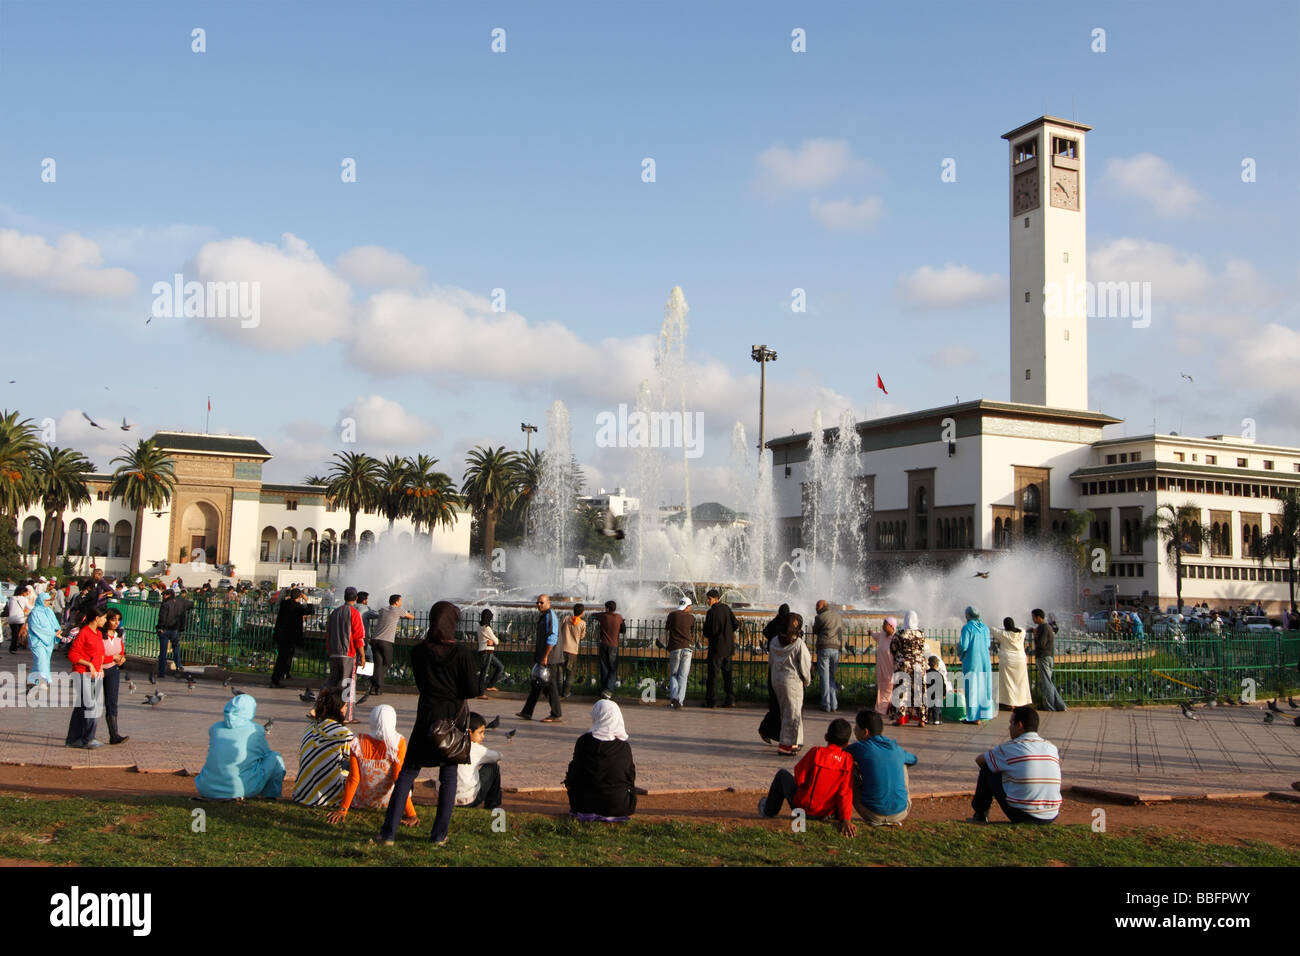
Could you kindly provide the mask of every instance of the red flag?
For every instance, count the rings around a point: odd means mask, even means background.
[[[211,410],[211,402],[210,397],[208,397],[207,402],[207,411],[210,412]]]
[[[888,392],[884,385],[883,381],[879,373],[877,375],[877,387],[883,392],[884,392],[887,396]]]

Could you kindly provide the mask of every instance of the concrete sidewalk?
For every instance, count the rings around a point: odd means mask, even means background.
[[[1065,784],[1143,795],[1192,796],[1287,790],[1300,776],[1300,728],[1293,725],[1291,709],[1283,702],[1284,715],[1265,726],[1263,705],[1198,709],[1196,722],[1186,719],[1176,706],[1118,709],[1089,708],[1042,716],[1041,734],[1059,747]],[[137,766],[142,770],[199,772],[205,759],[208,727],[220,718],[231,691],[217,680],[200,679],[192,693],[183,681],[168,680],[157,685],[168,695],[156,709],[142,702],[151,689],[145,674],[136,671],[133,694],[122,683],[120,726],[130,742],[89,752],[63,746],[70,710],[0,706],[0,762],[79,767]],[[750,707],[709,710],[690,700],[685,710],[621,701],[638,771],[638,784],[650,790],[723,788],[766,789],[776,769],[794,764],[757,738],[761,709]],[[523,789],[560,787],[576,738],[590,727],[591,698],[565,701],[564,722],[556,726],[514,718],[523,701],[515,695],[494,695],[498,699],[471,702],[472,708],[487,717],[502,716],[501,729],[489,733],[487,745],[503,752],[504,786]],[[920,759],[910,775],[914,794],[970,791],[975,783],[975,756],[1006,738],[1006,713],[980,727],[946,723],[940,726],[888,728],[887,733]],[[241,675],[234,684],[258,699],[258,720],[276,719],[270,734],[272,746],[281,752],[291,777],[297,769],[299,741],[309,707],[298,699],[301,688],[277,690]],[[359,706],[357,732],[365,731],[372,702],[396,707],[400,732],[409,733],[414,721],[416,696],[393,692]],[[818,745],[832,716],[815,709],[804,713],[806,745]],[[10,681],[15,667],[6,660],[0,664]],[[507,729],[519,730],[512,742],[503,740]],[[108,731],[101,720],[99,737],[106,742]],[[536,718],[548,713],[542,701]]]

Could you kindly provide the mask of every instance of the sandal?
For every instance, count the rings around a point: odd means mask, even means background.
[[[558,717],[554,717],[549,716],[541,720],[542,723],[558,723],[562,722],[562,718]]]

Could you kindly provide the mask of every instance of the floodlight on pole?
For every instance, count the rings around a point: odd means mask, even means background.
[[[751,349],[751,359],[760,364],[760,414],[758,447],[760,459],[764,452],[765,422],[765,371],[766,363],[777,361],[777,352],[764,345],[753,345]]]
[[[530,444],[531,434],[537,432],[538,428],[534,425],[525,423],[521,423],[521,430],[526,434],[526,452],[530,452]]]

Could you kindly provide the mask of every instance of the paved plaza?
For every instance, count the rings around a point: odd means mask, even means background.
[[[1300,776],[1300,732],[1289,715],[1265,725],[1263,706],[1199,708],[1195,722],[1184,717],[1176,706],[1118,709],[1084,708],[1042,715],[1041,733],[1059,747],[1065,784],[1138,795],[1195,796],[1288,790]],[[200,771],[205,758],[208,727],[219,718],[231,691],[218,680],[199,680],[191,692],[182,681],[168,680],[158,685],[168,695],[156,709],[142,702],[150,686],[145,675],[136,671],[134,694],[123,683],[120,723],[130,742],[89,752],[64,747],[68,709],[0,707],[0,763],[82,767],[137,766],[141,771]],[[661,703],[621,702],[636,761],[639,785],[651,791],[718,788],[765,789],[775,769],[793,763],[759,740],[756,729],[763,712],[755,707],[710,710],[696,705],[674,712]],[[513,694],[488,701],[473,701],[473,708],[489,718],[501,715],[501,729],[489,734],[487,745],[503,752],[506,787],[524,789],[560,787],[576,737],[588,729],[591,699],[574,697],[565,702],[564,722],[556,726],[516,719],[522,700]],[[1006,713],[980,727],[949,723],[936,726],[889,728],[886,732],[920,757],[910,776],[914,795],[971,791],[975,781],[974,756],[1006,738]],[[273,690],[255,678],[237,677],[234,685],[258,699],[258,720],[275,719],[269,736],[292,777],[297,767],[298,744],[309,707],[298,699],[301,688]],[[379,699],[396,707],[403,734],[413,725],[417,697],[410,693],[390,692]],[[804,710],[806,744],[819,744],[832,716],[813,707]],[[359,706],[357,731],[365,731],[371,704]],[[503,738],[509,728],[519,731],[511,742]],[[108,736],[101,720],[100,738]],[[547,713],[543,702],[536,717]]]

